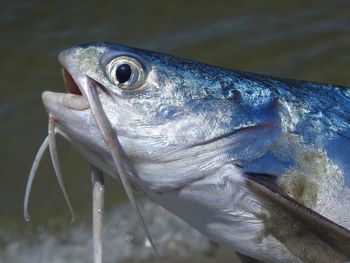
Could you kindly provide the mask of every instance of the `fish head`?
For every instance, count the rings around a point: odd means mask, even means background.
[[[319,97],[318,93],[328,91],[328,87],[303,82],[278,79],[225,69],[181,58],[104,42],[97,42],[74,47],[61,52],[59,56],[68,93],[43,92],[44,105],[54,120],[59,133],[69,140],[92,165],[117,178],[119,174],[124,186],[124,170],[120,169],[119,154],[114,154],[112,145],[119,145],[128,179],[151,199],[180,217],[217,242],[231,246],[235,251],[266,261],[273,259],[277,262],[294,262],[305,258],[305,247],[316,244],[312,253],[318,261],[324,258],[328,262],[333,259],[333,252],[326,255],[318,253],[326,248],[337,249],[339,258],[349,258],[348,248],[350,232],[333,222],[339,222],[346,226],[349,218],[347,213],[348,193],[339,202],[338,195],[342,193],[343,175],[329,160],[326,152],[307,144],[300,135],[299,127],[304,127],[302,118],[312,130],[318,122],[318,113],[315,121],[302,115],[312,106],[325,112],[330,95]],[[320,214],[314,209],[319,204],[328,211]],[[313,131],[310,137],[315,138],[324,135]],[[329,246],[317,240],[330,240]],[[344,219],[330,221],[339,215]],[[127,193],[132,192],[130,188],[125,187]],[[337,207],[335,212],[328,207]],[[273,173],[272,168],[281,172]],[[317,91],[310,89],[315,86]]]
[[[62,65],[64,78],[68,93],[63,94],[43,92],[44,105],[56,120],[58,129],[81,153],[90,162],[109,174],[115,175],[112,159],[95,119],[93,110],[88,99],[93,88],[101,104],[104,112],[122,147],[124,156],[139,173],[138,179],[143,186],[154,189],[175,188],[208,174],[227,162],[242,162],[261,156],[277,140],[281,132],[278,104],[272,89],[256,85],[244,73],[234,72],[194,61],[159,53],[102,42],[97,42],[78,46],[62,51],[59,55],[59,60]]]

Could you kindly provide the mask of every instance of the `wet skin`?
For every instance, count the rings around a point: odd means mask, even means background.
[[[350,90],[342,87],[303,81],[281,79],[224,69],[185,59],[148,51],[108,43],[98,42],[74,47],[61,53],[59,59],[65,71],[67,94],[44,92],[43,97],[45,106],[55,119],[59,130],[88,161],[101,170],[118,179],[116,168],[106,142],[94,118],[94,113],[87,98],[93,89],[96,93],[106,116],[122,147],[129,179],[136,189],[183,219],[206,235],[218,242],[229,246],[240,253],[271,262],[341,262],[350,258],[347,248],[350,244],[348,230],[350,226],[349,202],[350,128]],[[123,64],[130,64],[133,77],[129,83],[120,83],[116,72],[119,61]],[[310,229],[309,224],[317,224],[330,235],[322,236],[318,230]],[[296,233],[289,229],[298,224],[299,238],[295,238]],[[330,236],[333,232],[335,236],[334,241]],[[345,246],[338,245],[345,242]]]

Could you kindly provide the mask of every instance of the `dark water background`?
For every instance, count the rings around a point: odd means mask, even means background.
[[[32,192],[31,206],[32,222],[25,224],[22,214],[22,204],[27,175],[37,148],[47,132],[47,116],[42,105],[40,95],[43,90],[63,91],[63,86],[57,56],[59,51],[72,45],[95,40],[104,40],[186,57],[225,67],[284,77],[334,83],[350,87],[350,1],[297,1],[293,0],[277,1],[134,1],[85,1],[80,3],[69,1],[11,1],[1,0],[0,5],[0,160],[1,173],[0,194],[0,262],[92,262],[90,232],[90,178],[87,164],[63,140],[59,140],[59,151],[65,182],[78,218],[74,224],[69,224],[69,215],[56,181],[48,158],[44,159]],[[164,254],[172,262],[234,262],[235,257],[230,251],[213,246],[203,237],[155,206],[145,203],[144,208],[150,227]],[[117,183],[108,178],[107,185],[106,249],[105,254],[106,262],[153,262],[152,251],[148,248],[134,215],[128,205],[120,205],[126,201],[123,191]]]

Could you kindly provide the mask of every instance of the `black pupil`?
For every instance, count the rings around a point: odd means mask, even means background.
[[[123,65],[119,65],[116,71],[116,77],[119,83],[124,83],[128,81],[130,79],[131,75],[131,67],[127,64],[121,64]]]

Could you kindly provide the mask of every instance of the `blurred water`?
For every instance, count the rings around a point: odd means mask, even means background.
[[[27,174],[36,151],[47,130],[47,116],[42,106],[40,95],[44,89],[57,90],[64,89],[56,56],[59,50],[75,44],[96,40],[104,40],[178,55],[225,67],[285,77],[335,83],[350,87],[350,1],[297,1],[293,0],[279,1],[159,1],[86,1],[82,4],[70,1],[4,1],[0,2],[0,77],[0,159],[2,180],[0,187],[0,262],[85,262],[92,261],[90,254],[90,179],[87,164],[63,140],[59,141],[59,151],[66,184],[78,216],[76,223],[70,226],[68,213],[57,185],[48,158],[44,160],[34,185],[31,203],[32,222],[25,224],[22,215],[22,203]],[[212,262],[232,262],[234,255],[220,248],[213,251],[209,241],[161,210],[145,205],[146,216],[155,215],[159,228],[155,227],[150,219],[151,231],[156,232],[156,239],[161,241],[163,251],[174,263],[178,258],[173,255],[183,255],[181,262],[203,261],[205,257]],[[111,262],[123,260],[127,262],[152,260],[152,251],[142,242],[124,239],[126,231],[134,231],[132,235],[141,235],[133,220],[122,221],[123,216],[134,218],[133,212],[118,206],[126,200],[122,189],[113,180],[107,179],[107,209],[108,213],[107,232],[114,233],[107,236],[106,258]]]

